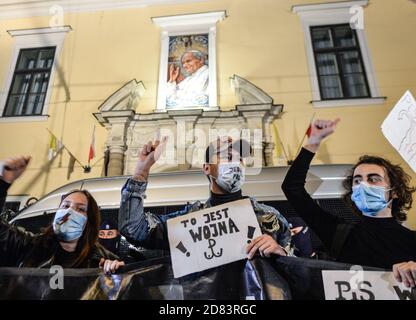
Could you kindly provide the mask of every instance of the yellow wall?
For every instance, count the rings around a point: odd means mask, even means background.
[[[144,83],[146,92],[137,109],[141,113],[151,112],[156,105],[160,50],[160,30],[151,21],[151,17],[225,10],[229,16],[217,26],[217,68],[219,104],[223,109],[234,108],[237,101],[229,85],[229,76],[237,74],[256,84],[274,98],[275,102],[284,104],[285,114],[276,123],[286,148],[293,157],[313,113],[319,118],[333,118],[338,117],[342,119],[336,134],[326,141],[314,163],[352,163],[363,153],[378,154],[402,165],[415,181],[416,175],[389,144],[380,131],[380,125],[389,111],[405,90],[409,89],[416,95],[416,43],[413,38],[416,27],[416,5],[407,0],[369,0],[370,4],[365,8],[365,30],[377,81],[381,95],[388,98],[383,105],[349,107],[313,108],[309,102],[312,98],[302,29],[299,16],[291,11],[292,5],[323,2],[307,0],[290,1],[286,0],[213,0],[199,3],[88,13],[72,13],[65,15],[64,24],[72,26],[73,30],[66,37],[59,62],[63,72],[63,81],[55,76],[49,110],[50,119],[45,122],[0,123],[0,158],[21,154],[33,155],[33,161],[27,173],[12,187],[10,194],[30,193],[36,196],[40,196],[67,182],[66,177],[67,155],[57,158],[47,173],[40,174],[40,169],[47,159],[48,127],[62,140],[82,162],[86,163],[92,129],[96,121],[92,115],[106,98],[128,81],[134,78]],[[48,27],[49,17],[33,17],[35,18],[0,21],[0,87],[3,91],[14,42],[5,30]],[[96,149],[98,157],[102,155],[107,132],[104,128],[96,126]],[[89,175],[85,175],[79,165],[72,175],[71,180],[101,175],[101,160]],[[416,229],[416,210],[412,209],[408,224]],[[69,87],[71,99],[67,104],[64,85]]]

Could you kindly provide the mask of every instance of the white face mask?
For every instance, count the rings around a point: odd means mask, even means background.
[[[231,193],[239,191],[244,183],[245,179],[244,169],[242,165],[238,162],[231,163],[220,163],[218,166],[218,176],[217,178],[210,176],[215,179],[217,184],[226,192]]]

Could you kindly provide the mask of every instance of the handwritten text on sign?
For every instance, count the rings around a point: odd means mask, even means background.
[[[250,199],[243,199],[191,213],[178,217],[167,220],[169,242],[174,276],[176,278],[243,259],[247,258],[246,249],[247,245],[253,239],[261,235],[261,231],[256,216],[252,207]]]
[[[407,162],[414,172],[416,172],[416,101],[410,91],[406,91],[406,92],[394,107],[384,121],[381,127],[383,133],[386,138],[399,153],[406,162]]]
[[[342,271],[338,270],[334,271],[326,271],[322,270],[322,275],[326,300],[416,300],[416,288],[406,288],[403,283],[399,283],[395,280],[392,272],[368,271]]]

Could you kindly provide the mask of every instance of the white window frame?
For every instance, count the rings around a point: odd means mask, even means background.
[[[379,105],[384,103],[386,97],[380,97],[378,86],[376,80],[373,66],[371,61],[371,57],[365,33],[363,29],[355,28],[356,33],[358,40],[367,80],[370,92],[370,98],[346,99],[322,100],[320,92],[316,66],[310,30],[310,27],[317,26],[332,25],[350,23],[354,13],[350,13],[350,8],[354,6],[359,6],[363,7],[368,4],[368,0],[359,0],[355,1],[346,1],[342,2],[304,5],[294,5],[291,10],[299,15],[302,23],[309,74],[312,91],[312,105],[315,107],[329,107],[348,106],[371,105]]]
[[[169,45],[169,37],[181,35],[209,34],[208,42],[209,41],[208,49],[209,59],[209,107],[202,108],[205,110],[218,110],[217,100],[216,53],[216,23],[224,19],[227,16],[225,11],[213,12],[193,14],[159,17],[152,18],[152,21],[161,28],[161,47],[157,104],[156,112],[162,112],[167,111],[166,106],[166,77],[168,65]],[[201,109],[201,107],[185,108],[188,109]]]
[[[12,30],[8,30],[9,35],[15,39],[15,44],[13,48],[12,57],[9,66],[8,74],[7,74],[3,88],[3,94],[0,95],[0,122],[21,122],[42,121],[46,121],[48,118],[49,100],[50,101],[56,68],[59,63],[59,59],[65,36],[72,28],[69,26],[64,26],[62,27],[54,27],[30,29]],[[3,117],[3,113],[6,106],[8,96],[11,86],[19,54],[22,49],[42,48],[43,47],[56,47],[54,59],[42,112],[41,116],[27,116]]]

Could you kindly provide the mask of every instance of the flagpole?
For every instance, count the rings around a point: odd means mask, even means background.
[[[77,163],[83,168],[85,168],[85,166],[75,157],[65,145],[61,142],[63,148],[68,152],[70,156],[74,158]],[[57,138],[47,127],[46,129],[51,135],[57,139]]]
[[[305,138],[307,135],[308,130],[307,130],[303,136],[302,140],[296,153],[296,155],[298,155],[301,149],[304,142]],[[314,112],[311,118],[308,129],[311,126],[316,113]]]
[[[275,135],[278,141],[277,141],[280,145],[282,149],[284,155],[286,159],[286,161],[289,165],[289,161],[290,161],[287,154],[282,141],[280,138],[280,136],[277,131],[277,128],[273,122],[272,125],[274,129]]]

